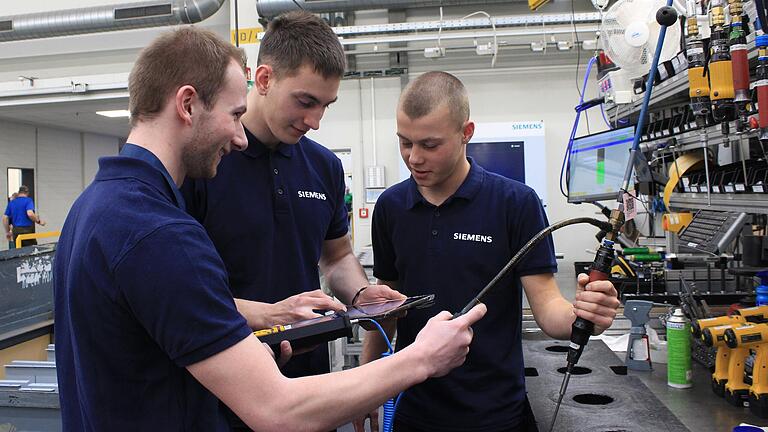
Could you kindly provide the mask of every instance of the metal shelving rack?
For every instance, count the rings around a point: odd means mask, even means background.
[[[706,193],[673,193],[670,197],[670,207],[677,209],[704,209],[724,211],[736,211],[757,214],[768,214],[768,195],[753,193],[738,194],[730,193],[711,193],[709,202]]]

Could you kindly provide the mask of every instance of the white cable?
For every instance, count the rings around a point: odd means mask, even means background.
[[[475,15],[482,15],[486,16],[491,24],[492,28],[493,36],[493,54],[492,59],[491,66],[494,67],[496,62],[499,46],[497,40],[497,33],[495,25],[495,21],[493,19],[491,15],[484,11],[477,11],[467,15],[462,18],[462,20],[467,19]],[[442,7],[441,9],[441,22],[442,20]]]
[[[440,15],[440,17],[438,35],[437,44],[438,48],[441,48],[441,36],[443,24],[443,8],[441,5],[439,9]]]

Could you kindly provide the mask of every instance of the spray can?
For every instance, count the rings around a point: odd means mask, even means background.
[[[675,388],[691,388],[692,382],[690,331],[690,323],[683,313],[681,309],[677,308],[667,321],[666,330],[667,339],[668,361],[667,367],[668,373],[668,385]]]

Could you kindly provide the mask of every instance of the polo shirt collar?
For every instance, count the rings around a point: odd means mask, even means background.
[[[120,152],[120,156],[141,160],[147,163],[163,175],[165,185],[155,184],[155,186],[162,190],[165,186],[169,187],[175,201],[177,205],[181,210],[185,211],[185,201],[180,191],[167,170],[160,160],[150,151],[145,148],[130,143],[126,143]]]
[[[458,198],[470,201],[477,193],[482,185],[485,178],[485,170],[476,163],[472,157],[466,157],[470,164],[470,170],[467,176],[453,195],[446,200],[443,204],[444,205]],[[413,209],[417,204],[422,203],[427,205],[431,205],[421,194],[418,189],[418,186],[412,176],[408,179],[410,192],[406,198],[406,205],[408,209]]]
[[[244,127],[245,132],[248,142],[248,146],[243,153],[250,157],[257,158],[269,153],[272,150],[266,146],[250,131]],[[291,158],[294,153],[294,149],[295,145],[287,144],[280,142],[275,150],[275,151],[288,158]],[[300,141],[304,139],[303,136]]]

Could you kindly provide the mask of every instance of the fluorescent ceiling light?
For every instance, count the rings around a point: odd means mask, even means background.
[[[130,116],[130,112],[127,110],[110,110],[106,111],[97,111],[96,114],[107,117],[113,118],[126,117],[126,118]]]

